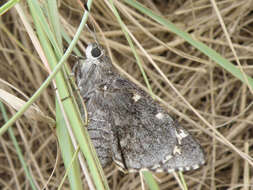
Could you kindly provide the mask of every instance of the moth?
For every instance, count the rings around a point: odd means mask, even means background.
[[[127,79],[121,76],[114,67],[102,47],[95,43],[91,43],[86,49],[86,59],[78,63],[75,75],[77,84],[80,90],[80,93],[85,103],[88,114],[88,131],[91,139],[94,145],[99,159],[103,168],[113,162],[122,170],[130,172],[136,172],[142,170],[148,170],[156,172],[186,171],[196,169],[205,163],[204,153],[201,147],[195,139],[170,116],[164,108],[163,108],[144,91],[139,87]]]

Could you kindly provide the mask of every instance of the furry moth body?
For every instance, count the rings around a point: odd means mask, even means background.
[[[164,172],[183,171],[196,169],[203,165],[205,161],[203,152],[200,146],[187,131],[171,118],[169,114],[145,92],[133,83],[118,74],[118,73],[111,63],[110,59],[106,56],[104,51],[97,43],[89,44],[86,50],[86,59],[77,65],[76,81],[86,105],[89,120],[88,127],[88,131],[96,150],[101,163],[103,167],[113,162],[122,169],[131,172],[139,171],[144,169],[159,172]]]

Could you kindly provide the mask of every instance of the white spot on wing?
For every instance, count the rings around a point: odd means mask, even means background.
[[[163,119],[164,115],[162,113],[158,113],[154,116],[159,119]]]
[[[196,164],[191,167],[194,169],[198,169],[200,167],[198,166],[200,165]]]
[[[181,154],[181,149],[177,146],[175,146],[173,152],[174,156],[176,154]]]
[[[137,102],[140,98],[141,100],[141,96],[138,94],[134,94],[133,97],[132,97],[135,102]]]
[[[172,157],[172,155],[168,155],[164,158],[167,160],[170,160]]]
[[[157,169],[154,171],[159,172],[164,172],[164,170],[162,169]]]
[[[156,164],[150,169],[155,170],[160,167],[160,164]]]
[[[188,132],[187,134],[184,130],[180,129],[180,131],[178,134],[177,131],[175,131],[177,139],[179,144],[181,145],[182,141],[182,139],[188,136]]]
[[[161,162],[164,164],[172,158],[172,155],[167,155],[163,161]]]
[[[174,169],[168,169],[167,172],[170,173],[174,172],[176,170]]]

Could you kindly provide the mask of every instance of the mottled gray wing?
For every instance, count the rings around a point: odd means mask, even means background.
[[[204,155],[200,146],[189,133],[177,124],[160,105],[155,102],[150,96],[130,81],[119,76],[112,80],[106,86],[104,93],[104,101],[108,106],[111,115],[112,121],[113,140],[112,147],[113,158],[117,165],[124,169],[131,171],[146,169],[157,171],[166,171],[171,172],[177,170],[183,171],[197,168],[204,163]]]
[[[87,127],[90,137],[95,148],[102,167],[104,167],[112,163],[112,152],[111,147],[113,136],[111,122],[109,118],[110,114],[107,110],[108,110],[108,107],[103,103],[104,101],[103,97],[101,92],[95,90],[88,95],[84,97],[85,102],[87,111],[88,111],[88,125]]]

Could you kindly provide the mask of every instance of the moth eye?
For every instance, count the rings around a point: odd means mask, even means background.
[[[93,44],[88,44],[88,48],[87,46],[85,53],[86,51],[86,57],[89,59],[97,59],[102,56],[104,52],[103,51],[100,46],[99,46],[95,43],[91,43]]]
[[[91,51],[91,55],[95,58],[99,57],[101,54],[101,50],[97,47],[93,48]]]

